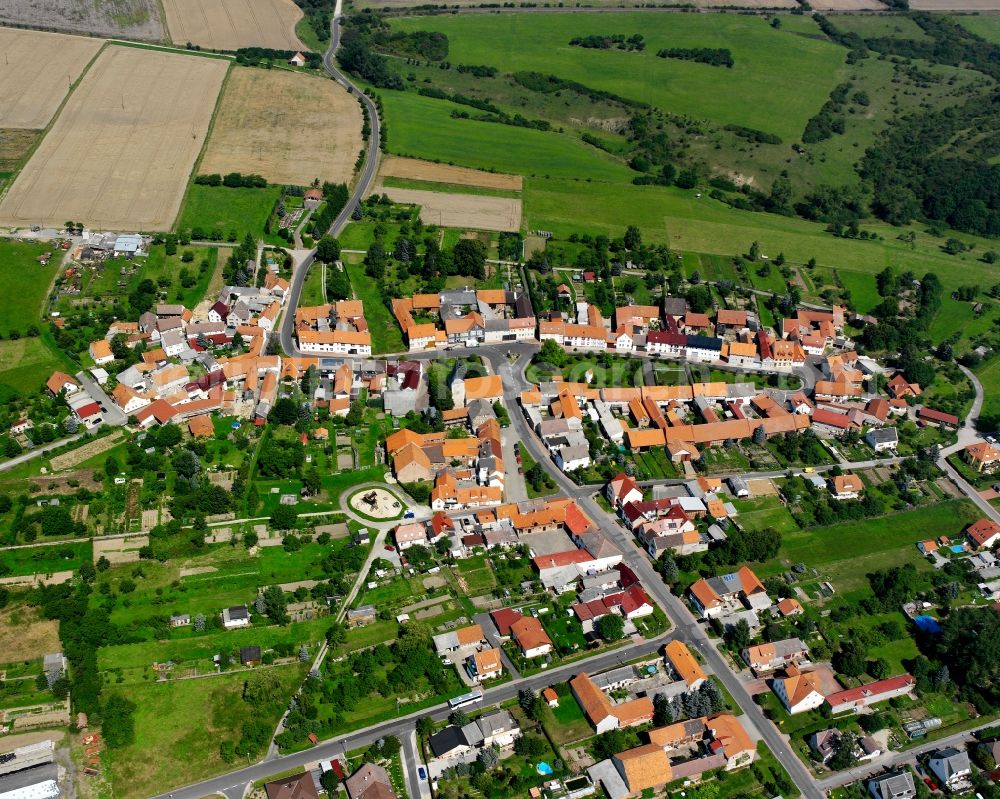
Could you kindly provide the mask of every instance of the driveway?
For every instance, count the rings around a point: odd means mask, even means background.
[[[75,375],[88,395],[101,406],[103,423],[110,426],[123,426],[127,424],[128,417],[111,399],[87,371],[81,371]]]

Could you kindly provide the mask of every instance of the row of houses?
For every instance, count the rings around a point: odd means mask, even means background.
[[[361,300],[351,299],[318,306],[300,306],[296,308],[295,331],[300,350],[305,353],[361,357],[371,357],[371,336]]]
[[[416,351],[454,346],[470,347],[486,344],[531,340],[535,338],[536,322],[528,295],[524,292],[495,289],[465,289],[445,290],[437,294],[420,294],[392,300],[392,311],[401,328],[409,350]]]

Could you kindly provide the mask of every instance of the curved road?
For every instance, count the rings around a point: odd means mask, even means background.
[[[323,58],[324,67],[330,76],[350,93],[358,97],[366,109],[369,117],[370,133],[365,154],[364,166],[351,196],[327,232],[334,236],[338,235],[350,219],[353,212],[370,188],[375,178],[378,166],[380,147],[380,121],[375,102],[356,86],[351,81],[336,65],[335,56],[341,38],[340,21],[342,13],[342,0],[338,0],[337,6],[331,22],[331,43]],[[280,327],[279,338],[282,349],[287,356],[302,356],[293,335],[295,312],[299,302],[306,275],[315,258],[315,247],[295,269],[290,286],[289,299]]]

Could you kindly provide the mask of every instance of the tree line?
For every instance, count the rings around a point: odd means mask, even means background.
[[[732,68],[735,64],[731,51],[727,48],[668,48],[657,51],[657,57],[692,61],[713,66]]]

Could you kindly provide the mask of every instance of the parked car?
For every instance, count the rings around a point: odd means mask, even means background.
[[[427,775],[424,766],[418,766],[418,773],[420,780],[427,780]]]

